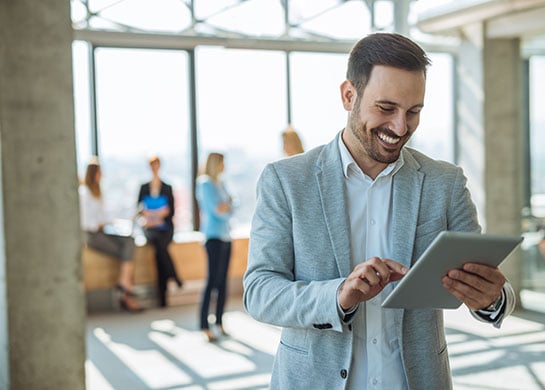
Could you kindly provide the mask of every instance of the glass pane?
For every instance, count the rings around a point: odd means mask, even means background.
[[[347,113],[342,106],[340,90],[340,85],[345,79],[348,55],[311,53],[294,53],[290,55],[291,75],[292,124],[301,137],[306,150],[331,141],[337,132],[344,128],[347,118]]]
[[[544,147],[545,143],[545,110],[542,109],[545,105],[545,90],[543,87],[545,84],[545,56],[534,56],[530,58],[530,78],[529,82],[530,88],[530,142],[531,148],[530,152],[531,158],[531,196],[532,210],[535,216],[545,217],[545,151]]]
[[[306,19],[297,21],[300,27],[310,32],[324,35],[330,37],[340,39],[359,39],[370,32],[371,24],[369,10],[366,4],[361,1],[347,1],[333,6],[311,15],[309,11],[305,13],[309,14]],[[301,11],[307,7],[307,3],[300,2]],[[311,9],[315,10],[315,6]]]
[[[164,181],[172,185],[175,193],[175,231],[192,230],[189,128],[188,60],[186,52],[153,50],[101,48],[96,50],[96,73],[99,150],[103,171],[103,184],[106,202],[111,208],[112,214],[122,218],[131,218],[134,214],[140,185],[152,178],[147,160],[153,155],[158,155],[162,162],[161,175]]]
[[[90,97],[89,68],[89,47],[87,43],[80,41],[74,41],[72,46],[73,58],[74,103],[75,115],[76,146],[77,154],[78,173],[82,178],[85,173],[86,166],[93,154],[92,149]]]
[[[421,114],[420,125],[411,140],[411,146],[434,158],[452,162],[454,162],[454,140],[453,117],[453,60],[451,55],[442,53],[433,53],[429,54],[432,64],[428,69],[426,87],[426,93],[424,107]]]
[[[128,26],[133,28],[151,31],[164,32],[173,32],[180,31],[190,26],[191,22],[190,9],[179,0],[154,0],[153,2],[146,0],[126,0],[113,2],[101,0],[89,0],[89,9],[96,14],[96,19],[93,23],[93,27],[98,28],[105,28],[119,30],[124,30],[124,26]]]
[[[208,17],[206,23],[220,28],[224,30],[229,30],[256,36],[278,36],[284,32],[284,14],[280,2],[265,0],[250,0],[237,3],[237,6],[225,7],[222,12],[218,12]]]
[[[285,66],[285,57],[284,53],[235,50],[229,50],[218,48],[200,48],[197,53],[197,95],[199,99],[198,110],[200,145],[199,149],[200,163],[203,164],[209,152],[218,151],[225,154],[225,173],[226,181],[232,195],[236,201],[237,207],[232,223],[235,230],[234,234],[247,234],[255,203],[255,187],[258,176],[266,163],[278,158],[281,146],[279,142],[280,132],[286,127],[287,117],[286,109]]]

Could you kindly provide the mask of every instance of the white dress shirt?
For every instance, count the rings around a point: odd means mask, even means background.
[[[373,180],[362,172],[339,137],[339,145],[347,191],[348,211],[350,226],[351,258],[352,268],[374,256],[392,259],[393,252],[391,214],[392,178],[404,163],[401,156],[395,163],[390,164]],[[360,303],[352,324],[354,333],[353,359],[348,381],[348,389],[407,389],[406,381],[400,353],[400,342],[393,318],[394,309],[381,309],[381,303],[393,288],[389,283],[381,293],[369,301]]]

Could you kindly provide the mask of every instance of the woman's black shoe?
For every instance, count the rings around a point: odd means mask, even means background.
[[[120,284],[118,284],[115,286],[118,291],[128,296],[132,297],[136,297],[137,295],[133,292],[125,288]]]
[[[131,297],[126,296],[121,298],[119,302],[122,309],[128,312],[133,313],[139,313],[143,311],[144,309],[139,306],[138,305],[135,301],[133,301]]]

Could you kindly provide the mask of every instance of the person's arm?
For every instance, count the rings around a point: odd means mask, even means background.
[[[273,165],[269,165],[264,169],[257,186],[257,201],[251,229],[247,270],[244,276],[244,306],[251,316],[259,321],[279,326],[286,327],[330,330],[342,332],[345,325],[337,310],[337,290],[345,278],[340,277],[326,280],[296,280],[294,249],[291,207]],[[317,241],[315,255],[320,256],[320,247],[328,244]],[[316,263],[329,261],[335,262],[334,258],[329,259],[316,259]],[[313,252],[305,255],[312,257]]]
[[[230,218],[231,212],[230,214],[231,209],[229,205],[222,201],[220,193],[217,188],[215,184],[211,181],[205,181],[201,183],[201,207],[203,211],[207,214],[212,215],[220,219],[227,220]]]
[[[474,263],[469,263],[464,265],[463,270],[453,270],[449,271],[443,282],[446,288],[469,308],[473,316],[481,321],[491,323],[496,327],[500,327],[502,322],[514,309],[516,301],[514,292],[511,285],[505,278],[501,272],[496,268]]]
[[[498,303],[494,302],[491,306],[496,306],[492,308],[487,308],[477,311],[471,311],[471,314],[477,319],[483,322],[488,322],[493,324],[495,328],[500,328],[503,320],[512,313],[515,307],[516,303],[515,293],[509,281],[506,281],[504,286]]]
[[[174,212],[175,212],[173,191],[171,186],[163,183],[164,189],[164,193],[167,198],[168,206],[168,211],[164,217],[167,218],[173,218]]]
[[[513,311],[516,300],[513,289],[499,269],[472,263],[464,265],[464,270],[451,270],[443,280],[444,286],[468,307],[474,317],[480,320],[494,324],[498,328],[502,321]],[[460,169],[454,182],[451,201],[448,214],[449,230],[470,231],[480,232],[480,228],[477,222],[476,211],[466,185],[467,180]],[[492,304],[503,297],[497,309],[490,315],[490,310],[486,310]]]
[[[144,196],[145,196],[145,192],[144,190],[146,185],[144,184],[140,186],[138,197],[137,204],[140,205],[143,200]]]

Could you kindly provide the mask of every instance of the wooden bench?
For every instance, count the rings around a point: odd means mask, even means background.
[[[173,242],[169,247],[169,251],[173,259],[176,270],[184,282],[183,292],[191,294],[191,290],[201,289],[207,277],[207,256],[202,241],[190,241],[188,242]],[[89,299],[89,294],[96,292],[113,290],[119,277],[119,261],[112,257],[84,246],[82,253],[84,287]],[[154,249],[149,245],[135,247],[134,260],[135,264],[134,281],[135,289],[141,289],[146,286],[150,289],[154,289],[156,284],[156,275]],[[239,293],[243,290],[241,282],[247,265],[248,238],[233,239],[230,266],[228,275],[231,293]],[[185,302],[178,298],[177,302]]]

